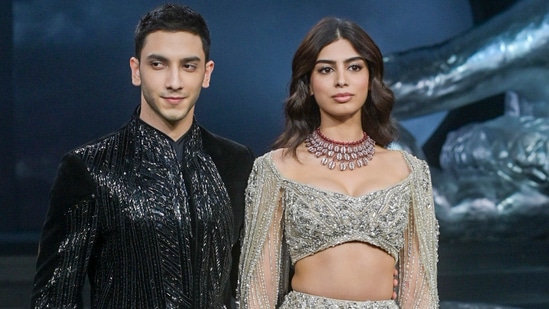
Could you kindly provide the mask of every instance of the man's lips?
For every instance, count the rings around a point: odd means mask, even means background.
[[[167,102],[171,104],[175,104],[180,103],[183,99],[184,101],[184,97],[164,96],[162,98],[167,101]]]
[[[331,97],[337,102],[341,103],[345,103],[351,100],[353,96],[351,93],[339,93]]]

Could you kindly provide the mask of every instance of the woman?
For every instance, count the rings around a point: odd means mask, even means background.
[[[406,308],[438,308],[438,299],[436,275],[438,225],[435,217],[430,174],[426,163],[403,151],[388,150],[386,146],[395,138],[396,130],[390,115],[394,100],[392,91],[383,84],[383,61],[379,49],[366,32],[354,23],[335,18],[325,18],[310,30],[294,55],[289,98],[285,102],[286,127],[275,143],[274,150],[257,159],[248,182],[246,201],[246,219],[240,266],[239,297],[241,308]],[[392,300],[393,286],[393,269],[398,266],[399,291],[397,300]]]

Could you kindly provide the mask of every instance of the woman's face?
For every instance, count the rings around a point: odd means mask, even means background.
[[[321,121],[325,121],[329,119],[336,121],[347,121],[351,119],[360,121],[360,111],[368,96],[369,84],[369,73],[365,59],[357,52],[348,40],[340,39],[326,46],[320,51],[311,75],[310,84],[310,95],[313,95],[320,109],[321,117]]]

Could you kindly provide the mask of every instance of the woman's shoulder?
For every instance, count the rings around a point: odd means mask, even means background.
[[[289,151],[287,148],[280,148],[278,149],[272,150],[268,152],[267,152],[256,159],[256,162],[263,164],[266,163],[272,163],[276,165],[274,166],[282,166],[287,163],[287,157],[290,156]]]
[[[260,171],[264,172],[265,170],[272,171],[276,173],[276,168],[275,161],[277,156],[279,156],[277,150],[271,150],[257,157],[254,161],[253,167],[253,171],[256,173],[260,173]]]
[[[375,164],[380,167],[390,170],[395,169],[399,169],[404,171],[408,170],[408,163],[407,154],[400,150],[396,150],[379,147],[377,147],[374,156],[374,160],[376,160]]]
[[[255,159],[255,165],[262,164],[264,164],[273,160],[273,155],[276,151],[275,150],[271,150],[259,156]]]
[[[391,170],[400,174],[405,174],[414,173],[414,174],[421,173],[419,174],[429,173],[429,168],[427,162],[424,160],[419,158],[415,155],[405,150],[399,149],[389,149],[383,148],[376,152],[375,156],[377,156],[380,161],[379,164],[388,170]]]
[[[262,155],[256,159],[254,164],[256,170],[260,170],[269,171],[278,177],[285,178],[292,175],[292,171],[300,167],[300,162],[297,157],[297,156],[292,153],[290,149],[286,148],[280,148],[278,149],[272,150]]]
[[[389,160],[396,162],[393,160],[398,160],[406,163],[409,165],[417,166],[418,165],[425,165],[426,161],[411,153],[405,150],[401,149],[383,149],[383,151]]]

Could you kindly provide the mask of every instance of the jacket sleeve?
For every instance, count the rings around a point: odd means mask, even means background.
[[[95,194],[95,185],[89,173],[80,158],[73,154],[66,154],[61,161],[56,178],[49,197],[49,205],[39,245],[35,276],[31,299],[31,308],[78,308],[83,306],[82,291],[96,235],[97,217],[94,200]]]
[[[246,204],[243,241],[240,262],[238,299],[240,304],[240,308],[274,308],[281,300],[287,291],[289,272],[289,261],[287,251],[284,246],[283,235],[283,210],[280,180],[272,172],[265,161],[265,157],[260,157],[255,163],[249,179],[246,191]]]
[[[405,239],[404,246],[399,255],[399,287],[398,300],[400,308],[411,309],[439,308],[437,285],[438,237],[438,223],[435,216],[431,179],[428,165],[422,160],[413,157],[408,159],[412,167],[413,186],[411,190],[412,194],[412,203],[409,213],[408,226],[405,232]]]

